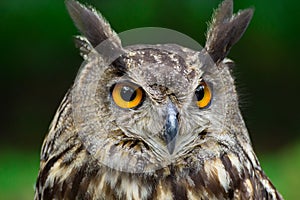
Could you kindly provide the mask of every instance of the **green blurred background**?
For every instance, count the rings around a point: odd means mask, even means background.
[[[78,33],[68,15],[63,0],[0,0],[0,45],[1,70],[0,89],[2,93],[0,100],[2,109],[0,117],[0,199],[33,199],[33,188],[39,165],[39,152],[44,135],[60,101],[71,84],[82,61],[77,50],[73,44],[72,36]],[[249,28],[239,43],[233,47],[229,57],[236,61],[235,74],[241,98],[241,107],[252,138],[255,150],[267,174],[286,199],[299,199],[300,175],[300,125],[299,120],[300,106],[299,89],[300,83],[299,48],[300,22],[299,1],[293,0],[288,1],[278,0],[235,0],[235,11],[251,6],[255,8],[255,13]],[[152,26],[173,29],[192,37],[203,45],[205,41],[206,24],[210,19],[213,8],[217,7],[219,0],[150,0],[146,1],[130,0],[123,1],[117,0],[91,0],[86,2],[98,8],[117,32],[139,27]]]

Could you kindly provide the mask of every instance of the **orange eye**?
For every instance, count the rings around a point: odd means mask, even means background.
[[[211,91],[208,85],[203,81],[201,81],[199,85],[196,89],[195,91],[196,103],[199,108],[204,108],[208,106],[210,104],[212,96]]]
[[[127,82],[123,82],[121,83],[117,83],[113,88],[112,93],[112,97],[114,101],[119,107],[128,109],[136,107],[142,103],[143,98],[144,94],[142,88],[132,83]]]

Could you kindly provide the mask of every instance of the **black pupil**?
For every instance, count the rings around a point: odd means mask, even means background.
[[[123,86],[125,87],[122,87],[120,94],[123,100],[130,102],[131,101],[135,99],[137,94],[135,89],[128,86]]]
[[[199,101],[203,99],[204,95],[204,89],[205,89],[203,85],[200,85],[196,88],[195,93],[197,101]]]

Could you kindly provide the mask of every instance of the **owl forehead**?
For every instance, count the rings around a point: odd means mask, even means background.
[[[200,64],[197,58],[197,52],[178,46],[172,46],[169,45],[165,46],[157,46],[137,47],[129,49],[124,56],[124,62],[125,60],[128,75],[136,82],[144,86],[149,87],[158,87],[164,90],[168,90],[172,93],[178,93],[179,91],[183,92],[181,88],[193,88],[193,86],[200,76],[200,73],[197,66],[201,65]]]

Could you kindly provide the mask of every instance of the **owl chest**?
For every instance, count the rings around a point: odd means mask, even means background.
[[[129,174],[116,172],[115,174],[111,173],[105,173],[97,177],[97,181],[93,183],[89,191],[92,195],[94,199],[160,199],[172,200],[197,199],[231,199],[233,196],[233,190],[230,188],[229,183],[224,183],[226,177],[219,177],[225,174],[219,173],[216,171],[211,174],[207,174],[208,171],[202,170],[177,171],[173,169],[170,170],[168,176],[164,170],[158,171],[155,174],[148,176],[144,174]]]
[[[96,177],[97,181],[93,185],[91,192],[96,199],[171,199],[169,200],[199,199],[254,199],[261,186],[257,178],[257,174],[253,173],[247,173],[253,170],[248,168],[240,163],[234,155],[225,155],[225,156],[208,160],[205,162],[198,168],[182,167],[174,166],[159,170],[151,174],[138,174],[115,172],[106,172]]]

